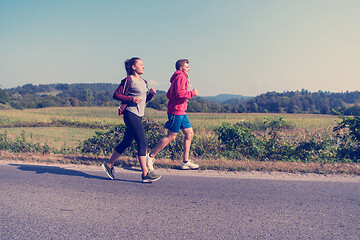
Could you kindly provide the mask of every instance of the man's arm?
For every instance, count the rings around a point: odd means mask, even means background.
[[[198,95],[198,90],[196,89],[191,90],[193,91],[189,91],[185,89],[187,79],[185,77],[181,76],[180,75],[178,80],[177,78],[175,89],[176,89],[176,93],[179,98],[183,98],[190,99],[194,96]]]

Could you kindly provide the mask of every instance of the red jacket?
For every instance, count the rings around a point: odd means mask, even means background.
[[[167,97],[169,100],[167,107],[168,107],[168,113],[176,115],[185,115],[185,112],[187,108],[187,100],[192,98],[195,94],[194,90],[190,91],[188,91],[188,87],[189,83],[188,79],[188,75],[183,72],[179,70],[177,70],[172,76],[170,80],[171,84],[171,85],[167,93]]]

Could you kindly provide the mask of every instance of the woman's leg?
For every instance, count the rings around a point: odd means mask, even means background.
[[[148,169],[146,163],[146,156],[138,156],[139,161],[143,176],[146,176],[148,173]]]
[[[144,127],[142,123],[142,118],[134,114],[131,114],[131,128],[133,131],[133,136],[137,144],[138,156],[139,161],[142,172],[144,176],[146,176],[148,172],[148,170],[146,164],[146,152],[147,144]]]
[[[114,151],[112,155],[107,164],[110,168],[113,167],[114,164],[121,154],[116,151]]]
[[[130,121],[128,115],[128,114],[126,111],[124,114],[124,120],[125,124],[127,127],[125,131],[124,136],[122,141],[115,149],[110,159],[109,158],[108,166],[111,167],[112,167],[118,158],[126,149],[126,148],[130,146],[134,138],[134,133],[132,129],[131,119]]]

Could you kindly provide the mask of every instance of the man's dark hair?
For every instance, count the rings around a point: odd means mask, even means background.
[[[175,65],[176,69],[176,70],[180,70],[180,67],[183,67],[185,63],[189,63],[189,60],[187,59],[181,59],[177,61]]]

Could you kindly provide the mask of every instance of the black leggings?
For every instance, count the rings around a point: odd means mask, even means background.
[[[115,149],[115,151],[121,154],[125,151],[127,147],[129,147],[134,139],[136,141],[138,149],[138,156],[144,156],[146,155],[146,151],[147,145],[145,134],[144,127],[142,123],[142,117],[140,117],[135,114],[125,110],[124,115],[124,120],[125,124],[127,127],[122,141]]]

